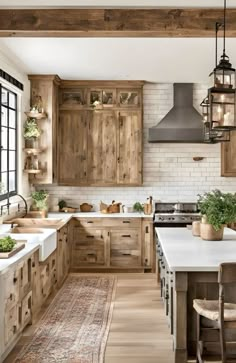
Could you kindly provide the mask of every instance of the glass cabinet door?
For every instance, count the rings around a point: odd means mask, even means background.
[[[140,106],[141,102],[140,97],[140,91],[138,90],[132,90],[128,89],[126,90],[119,90],[118,93],[118,102],[119,106],[124,107],[135,107]]]
[[[85,91],[84,89],[63,89],[61,90],[60,101],[60,106],[68,106],[73,105],[73,107],[76,106],[81,106],[85,105],[86,102]]]

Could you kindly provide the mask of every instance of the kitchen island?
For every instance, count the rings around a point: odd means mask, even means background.
[[[165,308],[174,342],[175,359],[175,363],[186,363],[189,355],[195,354],[195,349],[196,341],[195,337],[196,317],[192,306],[194,298],[218,300],[218,285],[217,280],[219,263],[236,261],[236,232],[230,229],[226,228],[224,233],[224,237],[222,241],[204,241],[199,237],[193,237],[191,230],[184,228],[155,228],[157,240],[157,256],[158,272],[161,285],[161,292],[165,306]],[[211,342],[210,346],[215,350],[218,345],[218,338],[215,334],[208,338]],[[236,289],[235,288],[225,292],[230,294],[230,300],[236,303]],[[232,340],[236,340],[235,336],[231,335]]]

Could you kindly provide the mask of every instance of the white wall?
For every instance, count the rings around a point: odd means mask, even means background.
[[[103,202],[110,202],[114,199],[120,201],[124,204],[132,204],[136,201],[144,202],[149,195],[152,195],[155,200],[170,201],[195,201],[197,198],[197,194],[217,188],[225,191],[236,192],[236,178],[225,178],[220,176],[220,144],[211,145],[203,144],[151,144],[147,142],[147,136],[148,128],[157,124],[165,115],[173,105],[173,84],[147,84],[144,88],[144,184],[140,187],[114,187],[110,188],[96,187],[63,187],[54,185],[44,187],[50,192],[51,198],[51,205],[56,205],[59,199],[65,199],[72,206],[77,206],[81,203],[87,201],[95,205],[97,210],[101,199]],[[207,85],[194,84],[194,105],[200,111],[199,104],[206,95]],[[193,161],[193,156],[201,156],[205,158],[199,162]]]
[[[30,187],[28,181],[28,176],[22,173],[24,165],[24,154],[22,150],[24,146],[23,142],[22,133],[23,125],[25,120],[25,116],[24,112],[29,109],[30,99],[30,86],[27,75],[23,72],[21,68],[10,59],[1,49],[0,54],[0,68],[15,78],[19,81],[24,84],[24,90],[23,92],[6,81],[0,77],[0,82],[9,89],[17,93],[18,97],[18,144],[18,192],[26,197],[30,195]],[[6,200],[0,203],[5,205]],[[14,199],[12,197],[11,203],[14,203]]]

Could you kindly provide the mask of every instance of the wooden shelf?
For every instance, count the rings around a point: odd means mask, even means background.
[[[22,149],[25,150],[23,151],[29,155],[37,155],[45,151],[47,149],[45,148],[26,148]]]
[[[24,113],[28,116],[26,117],[34,118],[38,120],[47,118],[47,117],[46,113],[29,112],[26,112]]]
[[[41,170],[27,169],[22,170],[26,173],[31,174],[38,174],[44,172]]]

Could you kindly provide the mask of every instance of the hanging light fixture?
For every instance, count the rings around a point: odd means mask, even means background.
[[[210,105],[208,96],[203,99],[203,100],[200,105],[202,107],[202,111],[204,128],[204,142],[207,143],[214,143],[230,141],[230,134],[229,130],[223,130],[225,131],[219,130],[215,130],[217,129],[212,130],[210,127],[209,117],[209,113]]]
[[[208,114],[207,118],[209,123],[208,126],[208,130],[212,136],[216,135],[219,130],[220,133],[224,132],[228,133],[230,131],[236,129],[235,105],[236,101],[235,96],[235,70],[229,60],[229,58],[226,54],[225,40],[226,26],[226,0],[224,0],[224,24],[216,23],[216,66],[213,71],[210,75],[211,78],[212,76],[213,86],[208,89]],[[221,27],[223,27],[223,53],[218,64],[217,63],[217,47],[218,37],[217,39],[218,32]]]

